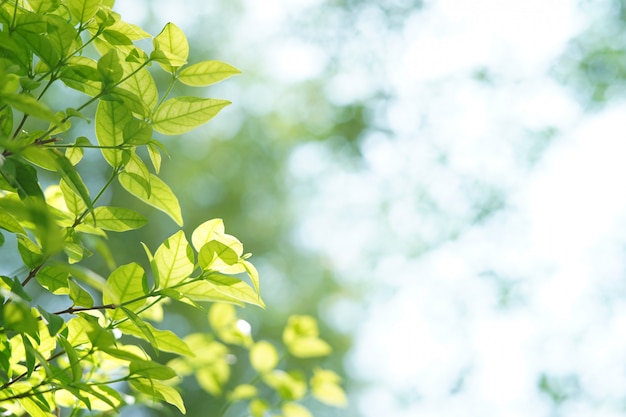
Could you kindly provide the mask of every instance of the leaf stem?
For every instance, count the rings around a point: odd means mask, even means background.
[[[91,307],[72,307],[74,306],[52,313],[53,314],[57,315],[68,314],[74,314],[77,312],[97,310],[116,309],[118,306],[114,304],[105,304],[107,305],[103,305]]]
[[[43,266],[45,262],[44,260],[41,264],[30,270],[29,274],[28,275],[22,283],[22,287],[26,286],[30,280],[31,281],[34,278]]]

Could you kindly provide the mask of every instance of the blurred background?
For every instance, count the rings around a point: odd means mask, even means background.
[[[239,67],[244,74],[207,89],[200,94],[234,102],[207,125],[182,137],[163,139],[174,158],[163,165],[164,178],[181,200],[187,233],[208,218],[223,217],[227,231],[241,239],[259,270],[267,309],[247,308],[241,313],[251,324],[255,338],[278,339],[289,314],[312,314],[319,318],[323,336],[336,350],[322,365],[342,374],[351,403],[339,411],[311,403],[315,416],[378,417],[487,417],[626,416],[626,149],[623,132],[626,121],[626,0],[266,0],[117,0],[116,9],[124,19],[157,35],[168,20],[181,27],[189,38],[192,63],[214,58]],[[130,233],[153,248],[177,228],[167,217],[133,200],[121,189],[106,197],[129,200],[118,204],[152,214],[151,227]],[[183,334],[206,327],[206,316],[181,308],[165,324]],[[142,248],[125,233],[124,240],[111,236],[118,264],[145,258]],[[189,416],[204,416],[212,400],[191,381],[185,388]],[[133,416],[176,415],[168,408],[160,412],[134,409]]]
[[[385,0],[253,0],[117,1],[116,8],[126,19],[156,34],[168,20],[176,23],[189,35],[192,62],[214,58],[237,66],[244,74],[206,90],[206,95],[234,101],[216,119],[198,131],[166,142],[175,157],[164,164],[166,180],[181,198],[188,230],[208,218],[223,217],[228,231],[241,239],[261,272],[266,311],[249,308],[243,312],[258,336],[277,338],[288,314],[315,314],[322,322],[322,333],[336,349],[325,365],[342,373],[351,400],[348,409],[316,408],[317,416],[597,416],[626,416],[626,171],[624,138],[626,77],[626,2],[622,0]],[[173,223],[156,213],[160,226],[138,231],[141,240],[156,243],[173,232]],[[206,395],[199,390],[188,415],[205,415]],[[127,248],[117,258],[141,256],[141,248]],[[181,311],[177,329],[195,326]]]

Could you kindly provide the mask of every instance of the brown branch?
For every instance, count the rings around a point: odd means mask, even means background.
[[[113,304],[105,304],[107,305],[103,305],[91,307],[70,307],[66,309],[55,312],[53,314],[57,315],[66,314],[74,314],[74,313],[83,311],[100,310],[113,309],[117,308],[117,305]]]
[[[31,270],[26,278],[22,283],[22,287],[23,287],[28,284],[28,282],[34,278],[42,267],[43,267],[44,263],[41,264]]]

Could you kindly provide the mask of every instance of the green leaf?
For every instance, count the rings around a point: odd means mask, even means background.
[[[55,336],[65,325],[64,319],[60,316],[49,312],[44,309],[40,306],[37,306],[38,309],[45,321],[49,332],[51,336]]]
[[[11,108],[7,106],[0,110],[0,137],[7,137],[7,138],[11,135],[13,126],[13,112]]]
[[[167,71],[173,73],[177,67],[184,65],[187,61],[189,50],[188,42],[183,31],[172,23],[167,23],[164,28],[153,40],[153,45],[155,50],[150,57],[155,60]]]
[[[40,265],[44,261],[44,256],[41,248],[32,241],[27,237],[23,235],[17,235],[17,239],[18,251],[25,265],[32,269]]]
[[[146,303],[146,294],[148,293],[147,280],[144,270],[138,263],[130,263],[121,266],[114,270],[108,277],[106,286],[103,292],[103,302],[106,304],[112,304],[118,306],[123,305],[130,310],[135,311]],[[111,315],[116,319],[121,318],[121,312],[113,311]]]
[[[141,159],[132,151],[129,158],[124,167],[124,171],[123,172],[132,178],[134,184],[139,185],[142,189],[144,194],[150,197],[151,193],[151,187],[150,182],[151,178],[150,173],[148,169]]]
[[[303,375],[297,371],[286,372],[281,370],[275,370],[262,376],[263,381],[269,386],[275,389],[282,398],[289,401],[296,401],[302,399],[306,393],[307,389],[306,382]]]
[[[117,101],[121,103],[125,106],[134,114],[138,117],[142,119],[151,114],[151,110],[146,106],[141,97],[130,91],[118,87],[114,87],[110,93],[102,97],[103,100],[110,100]]]
[[[112,86],[118,83],[123,78],[123,70],[117,50],[118,49],[111,49],[98,60],[97,69],[102,78],[106,89],[107,86]]]
[[[279,358],[275,347],[270,343],[266,341],[260,341],[253,345],[250,350],[250,361],[253,368],[258,372],[263,374],[272,371],[278,363]]]
[[[341,378],[333,371],[316,368],[313,376],[311,379],[311,388],[313,396],[321,402],[330,406],[343,407],[347,404],[347,398],[345,392],[339,385]]]
[[[310,411],[306,407],[294,402],[284,403],[281,409],[283,413],[283,417],[313,417]]]
[[[249,408],[250,414],[254,417],[264,417],[267,411],[271,408],[269,404],[266,400],[262,399],[256,399],[250,402]]]
[[[8,231],[12,233],[24,234],[25,236],[26,232],[22,226],[11,214],[1,207],[0,208],[0,228]]]
[[[43,13],[48,12],[54,10],[59,7],[59,0],[27,0],[32,9],[37,13]]]
[[[219,111],[230,103],[229,101],[217,99],[183,96],[170,99],[161,104],[156,110],[152,120],[154,129],[158,132],[167,135],[176,135],[185,133],[207,122],[215,116]]]
[[[49,407],[47,407],[40,402],[30,398],[20,398],[18,401],[23,408],[26,413],[31,417],[55,417],[55,415],[50,412]]]
[[[120,86],[120,88],[124,89],[139,97],[147,109],[152,113],[158,102],[158,91],[153,77],[147,69],[143,68],[135,73],[134,75],[123,82]],[[133,71],[136,69],[136,65],[129,65],[128,71]]]
[[[192,273],[194,269],[194,253],[185,236],[183,231],[179,231],[167,239],[157,250],[154,256],[154,261],[161,288],[168,288],[172,287],[188,278]]]
[[[88,189],[77,171],[70,161],[62,154],[55,150],[53,152],[57,166],[57,170],[61,175],[66,185],[82,199],[82,201],[92,215],[94,210],[91,198],[90,198]]]
[[[132,114],[128,108],[118,102],[101,100],[98,105],[95,117],[96,127],[96,136],[99,144],[104,147],[114,147],[123,145],[124,141],[124,137],[123,133],[125,125],[132,119]],[[116,167],[120,166],[123,162],[122,149],[107,149],[103,148],[101,151],[105,159],[111,166]]]
[[[21,333],[27,334],[37,340],[39,340],[39,329],[38,320],[33,315],[28,307],[20,302],[9,302],[4,305],[4,327],[7,329],[11,329]]]
[[[173,378],[177,376],[176,372],[171,368],[153,361],[135,360],[130,363],[129,367],[129,371],[130,375],[137,375],[153,379],[161,380],[165,380]]]
[[[159,173],[161,165],[162,157],[158,146],[157,146],[153,143],[148,143],[147,146],[148,151],[150,159],[152,163],[157,174]]]
[[[67,340],[64,336],[60,335],[57,338],[66,354],[68,358],[70,364],[70,368],[72,375],[72,381],[77,382],[81,380],[82,376],[82,370],[78,356],[77,352],[71,344]]]
[[[87,308],[93,307],[94,301],[91,295],[83,288],[77,283],[72,280],[68,280],[70,292],[69,294],[71,298],[76,306],[89,307]]]
[[[317,322],[312,316],[304,315],[295,315],[290,317],[283,333],[283,341],[292,355],[301,358],[307,358],[325,356],[331,353],[332,349],[330,345],[319,338],[319,332]]]
[[[45,288],[52,293],[56,295],[65,294],[69,294],[69,282],[68,284],[69,272],[65,268],[54,265],[49,265],[40,269],[36,276],[37,281]]]
[[[79,56],[74,56],[69,59],[66,65],[61,68],[59,75],[59,79],[65,83],[69,87],[82,92],[89,96],[93,97],[99,94],[102,89],[102,79],[97,68],[97,62],[90,58]]]
[[[84,155],[84,151],[82,146],[86,145],[90,146],[91,144],[88,138],[82,136],[78,137],[72,147],[67,148],[65,154],[66,158],[70,161],[72,165],[76,165],[80,162]],[[69,116],[72,109],[68,108],[66,112]]]
[[[250,399],[255,397],[259,394],[257,388],[252,385],[246,384],[242,384],[235,387],[228,397],[230,401],[237,401]]]
[[[45,105],[30,95],[22,94],[0,94],[0,102],[12,107],[17,110],[37,118],[54,123],[58,122],[54,113]]]
[[[213,240],[217,239],[225,233],[225,229],[224,224],[222,219],[218,218],[206,221],[198,226],[194,230],[192,234],[192,243],[194,248],[199,252],[205,244]]]
[[[152,127],[148,123],[136,119],[132,119],[125,127],[123,131],[124,142],[133,145],[142,145],[147,144],[151,141],[152,137]]]
[[[112,45],[117,46],[132,46],[133,44],[132,40],[127,36],[125,34],[115,30],[107,29],[102,32],[102,36],[106,41]]]
[[[179,203],[176,197],[172,191],[161,179],[150,173],[150,184],[151,192],[149,196],[144,187],[132,176],[122,171],[118,177],[118,179],[121,185],[130,193],[146,203],[162,211],[170,216],[179,226],[183,225],[182,215]]]
[[[94,212],[97,226],[103,229],[118,232],[122,232],[137,229],[143,226],[147,223],[147,219],[139,213],[130,209],[117,207],[101,206],[95,208]]]
[[[138,379],[129,380],[131,386],[138,391],[149,395],[175,406],[181,413],[185,414],[186,410],[181,396],[174,388],[158,381]]]
[[[69,10],[72,15],[78,22],[83,23],[88,21],[95,16],[100,6],[101,0],[69,0],[67,6]]]
[[[92,345],[103,350],[115,344],[115,338],[111,330],[103,328],[98,322],[97,318],[81,313],[80,317],[82,325],[87,336]],[[71,341],[71,338],[67,339]]]
[[[158,345],[158,349],[161,351],[175,353],[187,356],[194,356],[193,352],[186,343],[170,330],[163,330],[153,327],[149,322],[143,321],[143,324],[148,331],[154,336]],[[135,336],[140,338],[145,339],[143,331],[137,326],[132,323],[125,322],[120,325],[119,328],[123,333]]]
[[[144,340],[148,341],[156,353],[158,354],[159,350],[159,345],[155,336],[148,325],[138,316],[134,312],[123,306],[119,306],[124,313],[139,330]]]
[[[80,216],[88,209],[83,199],[68,185],[66,181],[61,180],[59,184],[64,200],[69,211],[76,216]]]
[[[192,86],[207,86],[226,79],[234,75],[242,73],[238,69],[228,64],[218,61],[212,60],[210,61],[204,61],[187,67],[181,70],[178,75],[178,80],[187,85]]]
[[[264,309],[265,305],[256,292],[247,284],[243,281],[236,278],[224,275],[211,273],[206,276],[206,281],[213,285],[216,290],[224,295],[245,303],[256,305]]]

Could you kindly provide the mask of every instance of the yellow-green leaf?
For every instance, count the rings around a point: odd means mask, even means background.
[[[185,133],[207,122],[215,116],[221,109],[230,104],[227,100],[186,96],[181,96],[170,99],[161,104],[156,110],[152,120],[154,129],[158,132],[167,135],[176,135]]]
[[[193,251],[186,238],[183,231],[179,231],[166,240],[157,250],[154,256],[154,262],[156,266],[156,273],[159,277],[159,281],[161,288],[169,288],[183,281],[189,277],[194,269],[194,256]]]
[[[310,411],[306,407],[294,402],[290,402],[283,405],[281,409],[283,413],[283,417],[313,417]]]
[[[119,267],[111,273],[107,280],[106,286],[103,293],[103,302],[106,304],[123,305],[127,308],[134,311],[146,303],[145,297],[148,292],[146,276],[142,267],[136,263],[130,263]],[[115,318],[122,317],[122,313],[114,310],[111,315]]]
[[[189,47],[187,39],[183,31],[171,22],[166,24],[164,28],[153,40],[153,45],[156,52],[162,52],[165,61],[157,60],[162,67],[167,71],[174,72],[176,68],[185,64],[187,60],[189,52]]]
[[[339,385],[341,378],[333,371],[316,368],[313,376],[311,379],[311,389],[314,397],[323,403],[331,406],[344,407],[347,403],[347,398],[345,392]]]
[[[278,363],[279,358],[275,347],[270,343],[266,341],[260,341],[251,347],[250,352],[250,361],[253,368],[260,373],[266,373],[273,370]]]
[[[147,219],[142,215],[133,210],[125,208],[104,206],[101,206],[94,209],[94,212],[97,226],[103,229],[112,231],[121,232],[136,229],[142,227],[147,223]]]
[[[150,174],[150,193],[149,196],[143,184],[138,182],[136,178],[122,171],[118,177],[118,179],[121,185],[130,193],[146,203],[162,211],[170,216],[179,226],[183,225],[182,215],[179,203],[176,197],[170,188],[157,176]]]
[[[207,86],[218,82],[237,74],[241,73],[238,69],[230,65],[220,61],[210,60],[212,61],[204,61],[187,67],[181,70],[178,76],[178,80],[187,85],[192,86]]]
[[[89,20],[96,14],[100,6],[101,0],[69,0],[67,6],[72,16],[76,19],[81,23],[87,22]]]
[[[105,160],[113,167],[117,167],[121,165],[123,161],[121,149],[114,149],[124,143],[124,135],[123,137],[124,126],[132,119],[132,115],[129,109],[122,104],[116,101],[111,101],[101,100],[98,104],[95,117],[95,121],[96,125],[95,129],[98,142],[103,148],[101,150]]]

